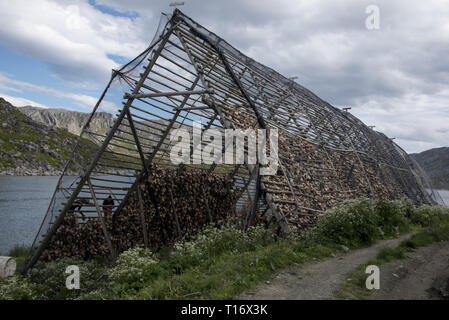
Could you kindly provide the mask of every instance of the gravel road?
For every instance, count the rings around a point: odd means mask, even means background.
[[[364,263],[375,258],[379,250],[383,247],[396,247],[402,241],[412,235],[405,235],[396,239],[379,241],[369,247],[354,250],[347,253],[339,253],[333,257],[294,266],[276,273],[270,280],[240,295],[238,299],[251,300],[303,300],[332,299],[334,290],[338,289],[344,280],[344,275]],[[440,242],[407,254],[407,259],[399,260],[380,266],[380,280],[381,288],[368,298],[373,299],[445,299],[449,293],[448,283],[449,275],[449,242]]]

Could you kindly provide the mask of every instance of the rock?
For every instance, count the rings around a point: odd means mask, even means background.
[[[401,278],[405,277],[408,272],[408,269],[402,265],[400,265],[395,271],[394,275],[397,275],[397,277]]]
[[[342,244],[340,248],[345,252],[348,252],[349,250],[349,248],[343,245]]]
[[[50,126],[55,130],[58,128],[65,130],[76,135],[79,135],[84,124],[91,114],[59,109],[45,109],[33,107],[23,107],[18,109],[36,122]],[[114,123],[114,115],[104,112],[99,112],[94,115],[91,123],[93,128],[97,130],[102,130],[110,128]]]
[[[7,122],[3,122],[2,124],[2,128],[7,128],[8,127],[8,123]]]
[[[270,281],[266,281],[267,286],[268,285],[272,283]]]
[[[337,254],[332,253],[329,255],[334,258],[338,257],[335,255]]]

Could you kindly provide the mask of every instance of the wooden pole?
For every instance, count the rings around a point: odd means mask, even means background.
[[[144,244],[147,249],[149,246],[148,240],[148,236],[146,222],[144,209],[143,202],[142,198],[140,184],[137,188],[137,192],[140,209],[140,216],[141,220]]]
[[[210,223],[214,222],[213,221],[212,215],[211,212],[209,205],[209,203],[204,190],[204,185],[201,185],[203,198],[205,202],[206,207],[209,220]]]
[[[170,192],[171,205],[173,214],[175,218],[175,220],[178,236],[180,238],[182,238],[182,233],[179,222],[177,211],[174,199],[173,192],[174,185],[172,180]]]
[[[95,193],[91,183],[90,178],[88,178],[87,181],[96,209],[99,218],[103,231],[105,239],[109,248],[112,259],[116,259],[116,254],[110,237],[104,220],[101,212],[100,207],[97,201]]]

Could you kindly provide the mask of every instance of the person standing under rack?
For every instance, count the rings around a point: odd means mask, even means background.
[[[112,215],[112,210],[114,206],[114,201],[110,195],[103,201],[103,206],[102,204],[104,216],[106,218],[110,215]]]

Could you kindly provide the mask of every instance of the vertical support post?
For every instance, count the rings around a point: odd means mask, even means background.
[[[170,197],[171,201],[172,211],[175,217],[175,221],[177,230],[178,236],[180,239],[182,236],[182,232],[180,226],[178,217],[175,203],[173,193],[173,182],[172,180],[170,192]]]
[[[210,224],[211,223],[213,222],[212,214],[211,216],[211,211],[209,205],[209,203],[204,190],[204,186],[202,184],[202,192],[203,198],[205,202],[207,212]]]
[[[282,234],[284,237],[288,235],[289,231],[288,221],[280,208],[274,204],[274,202],[271,196],[267,191],[266,193],[266,188],[262,181],[260,184],[261,186],[261,190],[264,191],[266,203],[273,213],[274,216],[281,230]]]
[[[105,239],[109,248],[112,259],[116,259],[116,255],[111,239],[107,230],[105,222],[101,213],[101,212],[95,193],[91,184],[90,178],[88,178],[87,181],[96,209],[103,231]]]
[[[250,211],[245,219],[243,227],[244,231],[246,231],[247,230],[252,218],[255,214],[257,212],[259,199],[260,197],[261,182],[260,169],[260,165],[255,165],[257,166],[253,169],[256,175],[256,190],[255,194],[254,199],[252,202],[251,210]]]
[[[141,146],[140,141],[138,137],[136,129],[134,125],[134,121],[133,121],[131,113],[128,108],[126,112],[126,115],[128,119],[129,125],[131,129],[137,148],[139,153],[143,169],[143,173],[144,171],[147,175],[148,174],[147,167],[145,160],[144,154]]]
[[[148,240],[148,236],[145,217],[144,211],[143,200],[142,198],[140,185],[138,185],[137,188],[137,192],[140,209],[140,216],[141,220],[144,244],[147,249],[149,246]]]

